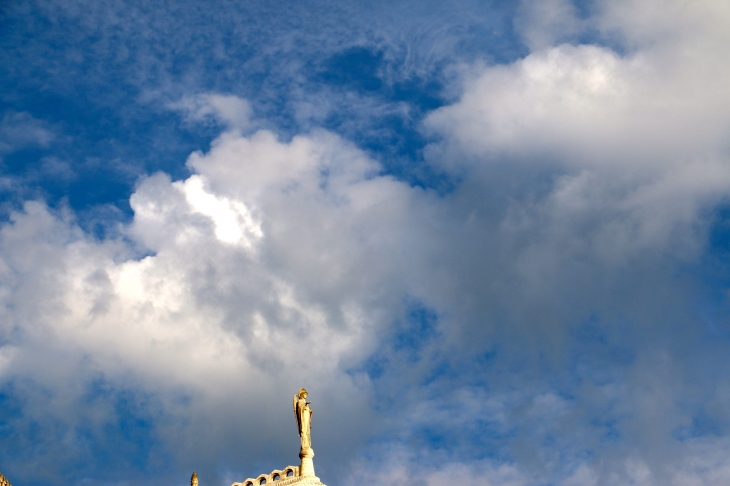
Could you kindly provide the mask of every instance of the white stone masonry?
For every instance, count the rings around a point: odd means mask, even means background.
[[[255,478],[249,478],[242,482],[234,482],[231,486],[288,486],[292,485],[301,486],[326,486],[315,476],[299,476],[299,467],[295,466],[288,466],[282,470],[275,470],[268,474],[264,474],[260,475]]]

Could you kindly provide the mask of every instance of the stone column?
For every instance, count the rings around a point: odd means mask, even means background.
[[[315,476],[313,461],[314,454],[313,449],[309,448],[305,449],[301,448],[299,454],[301,461],[299,471],[299,476]]]

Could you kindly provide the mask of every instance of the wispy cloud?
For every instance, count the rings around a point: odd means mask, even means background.
[[[20,149],[27,146],[37,146],[46,147],[55,137],[55,135],[48,125],[49,124],[35,118],[27,112],[11,112],[4,113],[2,121],[0,121],[0,153],[5,152],[9,152]]]

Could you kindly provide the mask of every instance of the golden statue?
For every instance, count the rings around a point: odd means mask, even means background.
[[[311,424],[312,410],[309,406],[311,402],[306,401],[308,394],[305,388],[301,388],[297,394],[293,397],[293,407],[298,427],[299,435],[301,439],[301,446],[299,455],[301,459],[299,474],[301,476],[315,476],[313,462],[314,452],[311,446]]]
[[[293,397],[293,404],[294,412],[297,422],[299,434],[301,441],[301,448],[303,452],[311,448],[311,417],[313,412],[309,405],[312,403],[305,401],[308,395],[307,390],[303,388]]]

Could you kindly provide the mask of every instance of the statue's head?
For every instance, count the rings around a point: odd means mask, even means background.
[[[308,396],[308,392],[303,388],[301,388],[298,393],[297,395],[299,399],[305,398]]]

